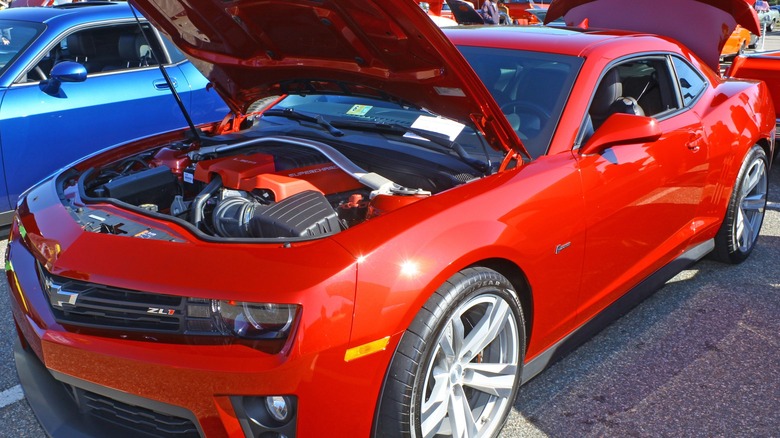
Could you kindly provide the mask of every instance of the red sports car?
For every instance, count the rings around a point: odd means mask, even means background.
[[[185,1],[135,0],[134,4],[193,59],[237,114],[219,125],[130,142],[85,159],[33,187],[20,200],[10,236],[6,266],[19,341],[16,350],[17,369],[29,403],[50,435],[199,437],[494,436],[501,430],[521,386],[591,332],[691,263],[707,255],[732,264],[746,259],[757,242],[766,204],[767,172],[775,141],[775,112],[763,83],[722,79],[711,67],[721,53],[717,43],[695,45],[696,52],[666,36],[592,29],[617,0],[555,0],[546,18],[591,23],[591,29],[495,26],[439,30],[414,1],[348,0]],[[690,12],[685,31],[758,26],[745,0],[636,0],[633,7]]]

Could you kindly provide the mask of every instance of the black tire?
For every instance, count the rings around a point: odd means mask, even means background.
[[[768,161],[764,151],[759,145],[754,145],[748,153],[743,162],[738,175],[728,207],[725,218],[715,239],[715,248],[712,255],[714,259],[726,263],[737,264],[747,259],[754,247],[758,238],[764,215],[767,200],[768,184],[768,177],[767,173]]]
[[[375,437],[410,437],[417,438],[434,435],[435,430],[445,435],[453,426],[452,418],[458,417],[474,426],[465,436],[496,437],[507,419],[519,387],[526,342],[522,309],[510,282],[497,272],[484,268],[468,268],[452,277],[429,298],[401,339],[391,361],[378,403],[374,431]],[[475,388],[473,379],[480,367],[486,375],[491,364],[492,379],[480,380],[485,389],[493,389],[494,395]],[[462,409],[448,409],[445,401],[458,400]],[[429,420],[423,433],[423,417]],[[425,411],[426,405],[439,407]],[[490,387],[500,381],[501,386]]]

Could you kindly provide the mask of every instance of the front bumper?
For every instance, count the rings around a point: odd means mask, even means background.
[[[193,414],[185,409],[102,387],[59,373],[53,373],[46,369],[34,353],[22,347],[21,342],[17,340],[14,346],[14,355],[19,379],[25,391],[26,398],[43,428],[51,436],[86,436],[137,437],[139,433],[146,433],[153,436],[170,435],[184,438],[199,437],[202,433]],[[126,426],[130,424],[134,424],[134,429]]]
[[[128,436],[224,437],[261,436],[255,426],[256,400],[268,396],[288,396],[295,400],[295,413],[291,423],[266,427],[267,437],[350,436],[369,436],[379,388],[389,359],[388,351],[350,362],[343,360],[348,343],[335,341],[334,324],[348,324],[348,320],[329,314],[318,315],[313,321],[303,320],[292,342],[293,348],[283,354],[265,353],[243,345],[188,345],[105,337],[68,331],[56,322],[36,272],[36,261],[21,239],[9,239],[9,278],[12,310],[19,333],[20,344],[15,351],[20,380],[28,400],[47,434],[54,437],[67,436],[123,437]],[[310,341],[319,335],[331,337],[331,343],[313,346]]]

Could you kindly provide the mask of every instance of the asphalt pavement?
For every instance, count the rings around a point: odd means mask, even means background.
[[[640,305],[523,387],[501,437],[780,437],[780,262],[780,168],[779,164],[770,172],[770,197],[761,237],[751,257],[743,264],[731,266],[705,260],[678,275]],[[45,437],[23,396],[13,363],[12,344],[16,336],[8,304],[8,286],[4,275],[0,278],[0,437]],[[763,50],[780,50],[780,35],[766,37]],[[6,241],[0,242],[0,254],[5,253]]]
[[[741,265],[731,266],[705,260],[678,275],[652,296],[564,359],[521,388],[508,424],[502,434],[506,437],[780,437],[780,250],[780,165],[770,172],[770,200],[759,242],[748,260]]]

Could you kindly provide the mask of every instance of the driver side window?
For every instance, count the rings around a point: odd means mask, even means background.
[[[666,57],[653,57],[628,60],[612,67],[604,74],[593,96],[587,117],[583,143],[611,114],[622,113],[655,117],[679,108],[672,84],[669,66]]]
[[[47,79],[54,65],[60,62],[69,61],[80,63],[86,68],[89,75],[99,73],[120,71],[157,65],[158,61],[154,56],[155,52],[159,53],[159,42],[149,25],[144,25],[144,33],[140,31],[136,24],[106,26],[87,29],[72,33],[63,38],[34,66],[27,73],[22,82],[36,82]],[[152,45],[156,47],[152,51]]]

